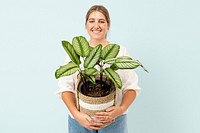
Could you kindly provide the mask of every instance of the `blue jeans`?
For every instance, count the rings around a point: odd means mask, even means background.
[[[68,127],[69,133],[128,133],[127,124],[127,115],[125,114],[123,115],[122,115],[116,118],[114,122],[111,124],[99,130],[89,130],[80,125],[75,119],[72,119],[69,115],[68,120]]]

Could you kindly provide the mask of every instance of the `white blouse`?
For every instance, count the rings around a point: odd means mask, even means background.
[[[121,78],[122,82],[122,88],[118,90],[117,101],[117,105],[120,105],[122,101],[123,96],[127,90],[134,90],[136,91],[136,95],[137,97],[141,90],[141,89],[138,85],[138,77],[135,71],[133,70],[117,70],[116,72],[118,73]],[[76,72],[76,73],[69,76],[65,76],[58,79],[58,85],[60,89],[56,94],[61,98],[61,96],[62,92],[66,92],[67,91],[75,93],[75,84],[77,81],[77,76],[78,72]],[[126,48],[120,45],[120,50],[117,56],[130,56]],[[65,64],[69,62],[70,60],[68,56],[68,59],[65,60]],[[108,67],[110,65],[106,64],[105,63],[104,67]]]

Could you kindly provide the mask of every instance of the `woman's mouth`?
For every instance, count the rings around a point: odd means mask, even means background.
[[[101,30],[92,30],[93,33],[97,34],[101,32]]]

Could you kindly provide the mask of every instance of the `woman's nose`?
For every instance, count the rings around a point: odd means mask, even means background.
[[[99,28],[99,26],[98,22],[95,22],[95,23],[94,27],[97,28]]]

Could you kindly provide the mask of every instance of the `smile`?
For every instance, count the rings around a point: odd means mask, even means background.
[[[92,30],[92,32],[96,34],[101,32],[101,30]]]

